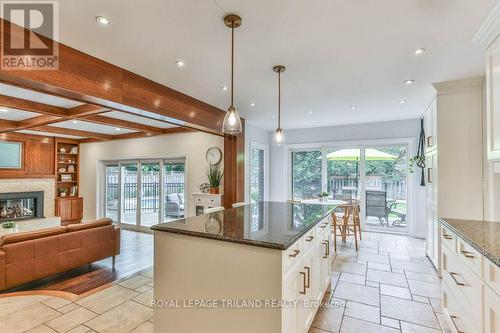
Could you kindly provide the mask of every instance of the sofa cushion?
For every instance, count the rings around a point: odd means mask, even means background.
[[[112,224],[112,220],[108,218],[104,218],[89,222],[78,223],[74,224],[70,224],[66,226],[69,232],[82,230],[94,228],[103,226],[110,225]]]
[[[0,238],[0,247],[7,244],[15,243],[39,238],[49,236],[65,233],[68,230],[63,226],[58,226],[60,227],[55,227],[43,229],[32,231],[15,233],[11,234],[3,235]]]

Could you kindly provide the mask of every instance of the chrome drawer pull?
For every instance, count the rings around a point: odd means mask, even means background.
[[[297,257],[297,256],[300,252],[300,250],[294,250],[294,253],[293,254],[289,254],[289,257],[293,258]]]
[[[458,333],[465,333],[465,332],[460,330],[456,324],[455,321],[457,319],[459,319],[455,316],[451,316],[450,314],[450,318],[452,323],[454,327],[457,332]]]
[[[324,224],[319,226],[322,228],[327,228],[325,227],[329,224],[327,223]]]
[[[449,273],[450,275],[453,279],[456,284],[460,286],[465,286],[465,284],[461,282],[460,282],[456,279],[455,275],[459,275],[460,274],[456,273],[451,272]]]
[[[307,243],[308,242],[311,242],[314,238],[314,236],[310,236],[306,238]]]
[[[472,259],[476,257],[470,252],[462,250],[461,253],[467,258],[469,258]]]

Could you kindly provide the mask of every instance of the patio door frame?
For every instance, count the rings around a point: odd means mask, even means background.
[[[334,149],[348,149],[346,148],[360,149],[359,174],[359,181],[358,188],[360,199],[365,197],[366,189],[366,173],[365,152],[367,148],[385,146],[405,146],[407,149],[407,164],[410,157],[415,154],[416,138],[399,138],[397,139],[363,140],[353,141],[325,142],[319,143],[293,144],[287,145],[288,177],[287,185],[288,189],[288,199],[293,199],[292,184],[293,173],[291,160],[292,152],[301,151],[321,151],[322,155],[322,187],[323,191],[327,191],[327,164],[326,155]],[[406,233],[414,236],[415,230],[413,223],[415,217],[413,207],[415,204],[413,197],[415,177],[411,174],[407,167],[406,175],[407,183],[407,224]],[[361,200],[361,229],[366,232],[366,205],[365,200]],[[384,233],[394,233],[390,230],[384,230]],[[379,232],[374,229],[369,232]]]
[[[101,168],[100,177],[100,185],[103,195],[99,204],[99,211],[101,216],[104,217],[106,212],[106,200],[107,196],[106,187],[106,174],[105,172],[106,166],[118,166],[119,173],[118,178],[118,219],[117,224],[124,229],[145,232],[151,232],[149,227],[141,225],[141,199],[142,193],[141,189],[142,181],[142,164],[154,164],[158,163],[160,168],[159,177],[159,183],[160,207],[158,223],[165,223],[165,212],[164,165],[170,163],[184,161],[185,166],[184,173],[184,187],[185,207],[188,207],[189,200],[186,194],[188,187],[188,156],[187,155],[179,155],[160,158],[122,159],[104,160],[100,161]],[[136,217],[135,225],[121,222],[122,208],[123,203],[122,196],[122,166],[128,164],[137,164],[137,193],[136,198],[137,202]],[[184,214],[188,213],[186,208]]]

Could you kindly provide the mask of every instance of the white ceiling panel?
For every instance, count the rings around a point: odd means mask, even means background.
[[[59,107],[68,108],[75,107],[84,104],[79,102],[50,95],[41,93],[26,89],[20,88],[18,87],[0,83],[0,94],[19,98],[33,101]]]
[[[211,0],[148,0],[142,1],[139,14],[136,0],[67,0],[60,2],[60,40],[68,45],[225,110],[229,104],[229,92],[219,88],[230,84],[230,30],[222,23],[224,13],[236,12],[242,16],[242,26],[235,31],[235,105],[249,122],[270,129],[276,127],[276,120],[270,117],[277,111],[277,76],[272,70],[273,65],[280,64],[288,67],[282,76],[282,120],[284,129],[414,118],[418,118],[432,99],[434,91],[430,83],[483,75],[485,55],[479,46],[470,41],[498,0],[444,0],[434,1],[412,0],[364,0],[360,1],[326,0]],[[94,20],[97,15],[107,16],[111,23],[105,27]],[[426,48],[427,52],[418,56],[413,53],[416,48]],[[186,65],[179,69],[175,63],[181,58]],[[416,79],[410,87],[402,83],[408,79]]]
[[[58,134],[43,132],[28,130],[21,130],[15,132],[20,133],[28,134],[45,136],[56,137],[66,138],[73,139],[83,139],[86,137],[74,136],[70,135]]]
[[[108,112],[102,115],[109,117],[128,121],[132,122],[160,128],[169,128],[178,127],[178,126],[160,121],[131,114],[117,111],[111,111],[113,112]]]
[[[116,135],[137,132],[128,129],[120,128],[117,131],[117,127],[110,126],[99,124],[78,120],[77,123],[73,123],[73,121],[66,121],[50,125],[53,126],[71,129],[87,131],[97,133]]]
[[[25,111],[9,108],[5,108],[0,106],[0,119],[14,121],[19,121],[27,119],[38,116],[42,115],[41,114]]]

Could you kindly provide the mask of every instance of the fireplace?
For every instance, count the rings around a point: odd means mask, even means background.
[[[0,222],[25,219],[43,218],[44,213],[44,209],[43,205],[44,201],[44,194],[42,190],[37,192],[27,192],[5,193],[0,193]]]

